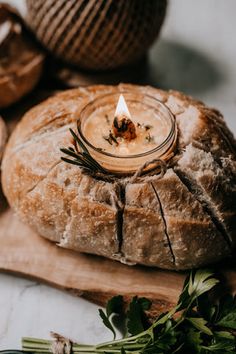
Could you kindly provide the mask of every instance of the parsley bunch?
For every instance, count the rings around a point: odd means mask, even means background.
[[[210,300],[209,291],[219,282],[212,273],[206,270],[200,270],[190,273],[186,280],[177,304],[173,309],[166,313],[162,314],[151,323],[148,318],[147,313],[151,306],[151,301],[145,298],[134,297],[126,309],[122,296],[115,296],[108,303],[105,311],[100,308],[99,312],[104,324],[112,333],[114,337],[112,341],[100,344],[94,346],[75,343],[72,344],[72,353],[77,354],[81,353],[126,354],[172,354],[176,353],[180,354],[189,353],[207,354],[214,353],[222,354],[227,353],[236,353],[236,297],[228,295],[221,299],[218,303],[214,303]],[[23,350],[36,353],[39,352],[50,353],[51,341],[28,338],[23,338],[22,345]],[[123,334],[123,339],[116,339],[117,330]]]

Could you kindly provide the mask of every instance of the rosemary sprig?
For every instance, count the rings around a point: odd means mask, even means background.
[[[71,343],[71,354],[85,353],[102,354],[171,354],[175,353],[180,354],[201,354],[216,353],[220,354],[231,353],[236,353],[236,340],[234,331],[236,328],[236,298],[231,296],[224,298],[217,304],[212,302],[209,296],[209,291],[219,282],[214,277],[212,273],[206,270],[199,270],[190,273],[185,282],[183,289],[176,306],[168,312],[160,315],[151,324],[148,320],[146,311],[150,309],[151,303],[148,299],[135,297],[131,301],[127,310],[125,308],[122,296],[115,296],[108,303],[105,310],[100,309],[99,312],[104,324],[113,334],[114,340],[96,345],[85,345],[77,343]],[[22,338],[22,349],[27,352],[38,353],[51,353],[53,341],[31,338]],[[115,339],[116,331],[119,327],[116,325],[119,323],[118,319],[122,320],[124,327],[124,338],[117,340]]]
[[[62,148],[59,150],[70,157],[70,158],[62,156],[61,158],[64,162],[79,166],[81,168],[87,171],[94,172],[99,172],[105,174],[109,174],[110,172],[101,166],[91,155],[89,151],[82,141],[79,138],[75,132],[71,129],[69,129],[72,136],[74,140],[74,147]]]

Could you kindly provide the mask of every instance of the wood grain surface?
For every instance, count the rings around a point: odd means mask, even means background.
[[[9,209],[2,196],[1,201],[0,226],[0,271],[9,272],[25,277],[37,280],[68,291],[78,296],[81,296],[101,305],[105,304],[108,298],[117,294],[122,294],[128,300],[135,295],[144,296],[153,300],[153,311],[157,312],[168,309],[175,304],[181,290],[186,274],[145,267],[124,265],[114,261],[99,257],[81,254],[63,249],[37,235],[28,227],[18,220],[13,211]],[[235,266],[228,265],[222,273],[231,289],[236,290],[236,277]]]

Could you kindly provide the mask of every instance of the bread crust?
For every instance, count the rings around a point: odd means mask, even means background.
[[[218,259],[225,256],[231,252],[229,246],[215,225],[210,217],[205,211],[203,206],[189,190],[172,169],[169,169],[163,178],[159,180],[154,179],[152,183],[160,200],[163,210],[163,216],[166,222],[168,235],[175,259],[175,265],[177,269],[191,268],[213,262]]]
[[[159,264],[160,267],[167,268],[172,267],[174,263],[172,252],[169,246],[169,241],[165,231],[165,224],[161,214],[161,207],[153,189],[151,183],[143,182],[145,183],[128,184],[125,191],[126,199],[123,218],[123,232],[122,253],[125,257],[126,262],[139,263],[149,265],[154,265]]]
[[[163,91],[147,86],[137,86],[122,84],[118,86],[105,86],[99,85],[65,91],[45,101],[27,112],[13,133],[5,151],[2,167],[2,183],[4,192],[10,204],[21,219],[32,226],[39,234],[57,243],[63,247],[116,259],[124,262],[141,264],[169,269],[184,269],[196,267],[216,261],[230,254],[235,247],[236,232],[235,217],[235,205],[230,198],[230,193],[235,193],[236,164],[235,143],[234,137],[227,127],[221,115],[216,110],[205,107],[204,104],[175,91]],[[84,105],[95,97],[108,93],[125,91],[131,88],[155,97],[166,104],[175,115],[179,134],[177,154],[174,166],[170,165],[163,179],[158,176],[143,178],[133,184],[99,181],[85,174],[79,167],[67,164],[60,160],[61,154],[59,149],[70,144],[69,127],[73,128]],[[201,189],[203,196],[211,196],[210,206],[220,211],[213,216],[205,205],[205,201],[199,197],[197,188],[190,190],[185,178],[181,178],[183,173]],[[198,166],[198,173],[185,161],[200,161],[203,156],[211,165],[208,172],[204,165]],[[215,171],[216,165],[219,177],[213,176],[209,179],[209,171]],[[221,226],[228,225],[224,230],[231,241],[227,242]],[[217,198],[217,190],[221,191],[221,205]],[[197,178],[202,173],[201,179]]]
[[[117,230],[118,206],[117,202],[119,197],[119,192],[116,185],[102,181],[98,181],[91,177],[87,176],[83,176],[81,180],[77,195],[73,200],[70,206],[71,210],[70,220],[67,224],[66,228],[60,243],[60,246],[88,253],[93,253],[96,248],[96,254],[111,258],[119,252],[119,241],[117,237]]]
[[[234,178],[229,175],[228,171],[223,169],[213,158],[212,154],[196,148],[190,144],[187,147],[183,155],[176,166],[176,171],[179,171],[183,177],[188,179],[189,181],[188,185],[192,184],[192,189],[198,200],[205,204],[209,211],[220,224],[223,232],[228,243],[232,243],[235,245],[236,240],[235,237],[236,201],[236,186]]]

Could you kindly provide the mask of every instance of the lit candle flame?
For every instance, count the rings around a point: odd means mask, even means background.
[[[126,116],[126,117],[131,119],[131,115],[127,106],[124,96],[121,94],[119,97],[119,98],[116,109],[115,113],[115,117],[118,117],[123,115]]]
[[[130,113],[123,95],[121,94],[119,98],[115,113],[115,115],[113,123],[113,132],[116,138],[117,137],[121,137],[124,139],[129,141],[135,138],[136,138],[136,129],[134,123],[132,122]]]

